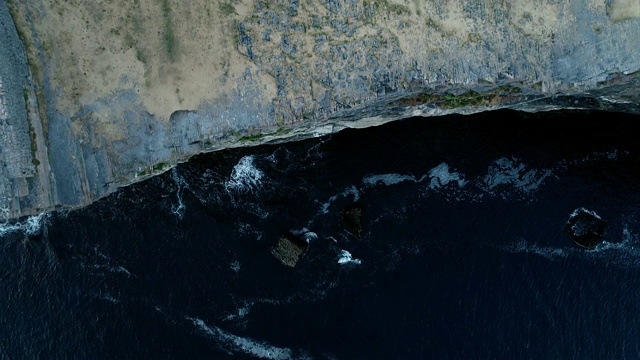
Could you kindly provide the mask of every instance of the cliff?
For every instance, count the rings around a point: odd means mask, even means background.
[[[347,127],[364,127],[413,116],[437,116],[450,113],[470,113],[500,108],[540,111],[563,108],[594,109],[640,113],[640,0],[579,0],[568,2],[549,0],[491,0],[474,3],[460,0],[393,0],[371,1],[339,0],[216,1],[144,0],[64,0],[0,0],[0,208],[5,219],[61,208],[83,206],[126,185],[164,171],[197,153],[266,142],[284,141],[331,133]]]

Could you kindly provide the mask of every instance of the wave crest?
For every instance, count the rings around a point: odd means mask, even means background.
[[[30,216],[23,222],[10,223],[6,223],[0,224],[0,236],[15,232],[23,232],[25,235],[30,236],[38,235],[42,229],[43,226],[50,217],[50,213],[41,213],[41,214]]]
[[[254,159],[254,155],[244,156],[234,167],[231,173],[229,180],[225,182],[225,187],[227,191],[244,192],[250,192],[259,187],[262,183],[263,173],[255,166]]]

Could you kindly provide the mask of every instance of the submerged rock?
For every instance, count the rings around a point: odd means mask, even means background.
[[[361,238],[362,228],[362,208],[359,203],[355,203],[344,208],[341,212],[341,219],[343,223],[347,230],[358,238]]]
[[[607,224],[600,216],[593,211],[583,208],[579,208],[572,213],[564,229],[571,238],[580,246],[591,249],[601,243]]]
[[[307,249],[309,244],[309,243],[306,237],[297,236],[291,233],[286,233],[281,236],[277,244],[272,250],[272,254],[283,264],[287,266],[294,267]]]

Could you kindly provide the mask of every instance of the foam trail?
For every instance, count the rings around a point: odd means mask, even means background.
[[[329,212],[329,207],[333,201],[334,201],[337,199],[337,195],[336,195],[329,197],[328,201],[323,204],[321,210],[323,214],[328,214]]]
[[[622,233],[622,241],[618,242],[612,242],[604,241],[596,246],[594,249],[585,249],[574,247],[559,248],[555,247],[542,247],[535,244],[528,243],[522,238],[512,245],[502,248],[505,250],[514,253],[528,253],[535,254],[553,260],[575,257],[586,259],[597,262],[604,262],[627,268],[636,268],[640,267],[640,243],[637,235],[631,233],[629,229],[625,227]]]
[[[188,185],[184,178],[179,175],[175,166],[172,170],[172,178],[178,187],[176,193],[178,204],[176,205],[172,205],[172,213],[180,219],[182,219],[184,215],[186,208],[183,202],[183,192],[185,188],[188,188]]]
[[[527,243],[525,239],[521,239],[514,244],[505,248],[508,251],[514,253],[530,253],[538,255],[546,258],[552,260],[558,258],[567,258],[569,249],[556,248],[550,247],[541,247],[535,244],[531,244]]]
[[[7,223],[0,224],[0,236],[15,232],[23,232],[25,235],[30,236],[37,235],[41,231],[42,227],[49,218],[51,214],[47,213],[41,213],[41,214],[30,216],[23,222],[18,222],[11,224]]]
[[[517,163],[518,160],[514,158],[510,159],[504,157],[495,161],[493,165],[488,168],[488,174],[482,180],[480,186],[482,189],[491,193],[493,189],[501,185],[510,185],[522,192],[530,193],[539,188],[546,178],[553,174],[549,169],[541,170],[527,170],[526,165],[522,163]]]
[[[254,165],[254,155],[242,157],[240,160],[234,167],[229,180],[225,182],[225,187],[227,191],[244,192],[249,192],[261,185],[261,181],[263,177],[263,173]]]
[[[451,182],[457,182],[459,187],[463,187],[466,183],[464,176],[457,172],[449,172],[449,165],[445,163],[441,163],[441,164],[435,167],[430,170],[428,175],[431,180],[430,183],[430,187],[433,189],[448,185]],[[419,180],[422,181],[422,179]]]
[[[239,351],[249,355],[264,359],[292,359],[292,351],[287,348],[280,348],[261,342],[231,334],[215,326],[209,326],[202,320],[198,318],[186,317],[184,318],[190,321],[205,335],[218,341],[226,351]]]

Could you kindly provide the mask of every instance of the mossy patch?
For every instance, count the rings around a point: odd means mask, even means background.
[[[428,93],[423,93],[403,99],[398,100],[391,104],[393,106],[413,106],[425,104],[434,104],[443,109],[452,109],[473,106],[487,106],[492,104],[499,103],[515,94],[519,94],[522,90],[518,87],[507,85],[503,85],[484,93],[480,93],[476,91],[468,91],[461,94],[446,93],[442,94]]]
[[[161,0],[161,3],[163,22],[162,41],[164,46],[165,52],[169,60],[173,63],[177,58],[177,39],[173,30],[173,26],[171,14],[171,8],[168,0]]]
[[[25,103],[25,107],[27,115],[27,119],[29,130],[30,143],[30,147],[32,158],[32,162],[35,167],[39,166],[40,162],[37,158],[37,150],[38,152],[36,133],[34,128],[31,122],[30,112],[29,99],[29,91],[26,87],[23,90],[23,96]]]
[[[223,2],[219,4],[219,10],[222,15],[225,16],[237,15],[234,5],[228,2]]]
[[[161,162],[152,166],[154,167],[152,168],[154,173],[157,172],[163,171],[170,168],[171,166],[171,164],[167,162]]]
[[[243,136],[238,139],[238,141],[243,142],[255,142],[268,136],[277,136],[286,134],[292,131],[290,130],[292,129],[286,129],[281,127],[279,128],[275,132],[269,133],[262,133],[254,134]]]

